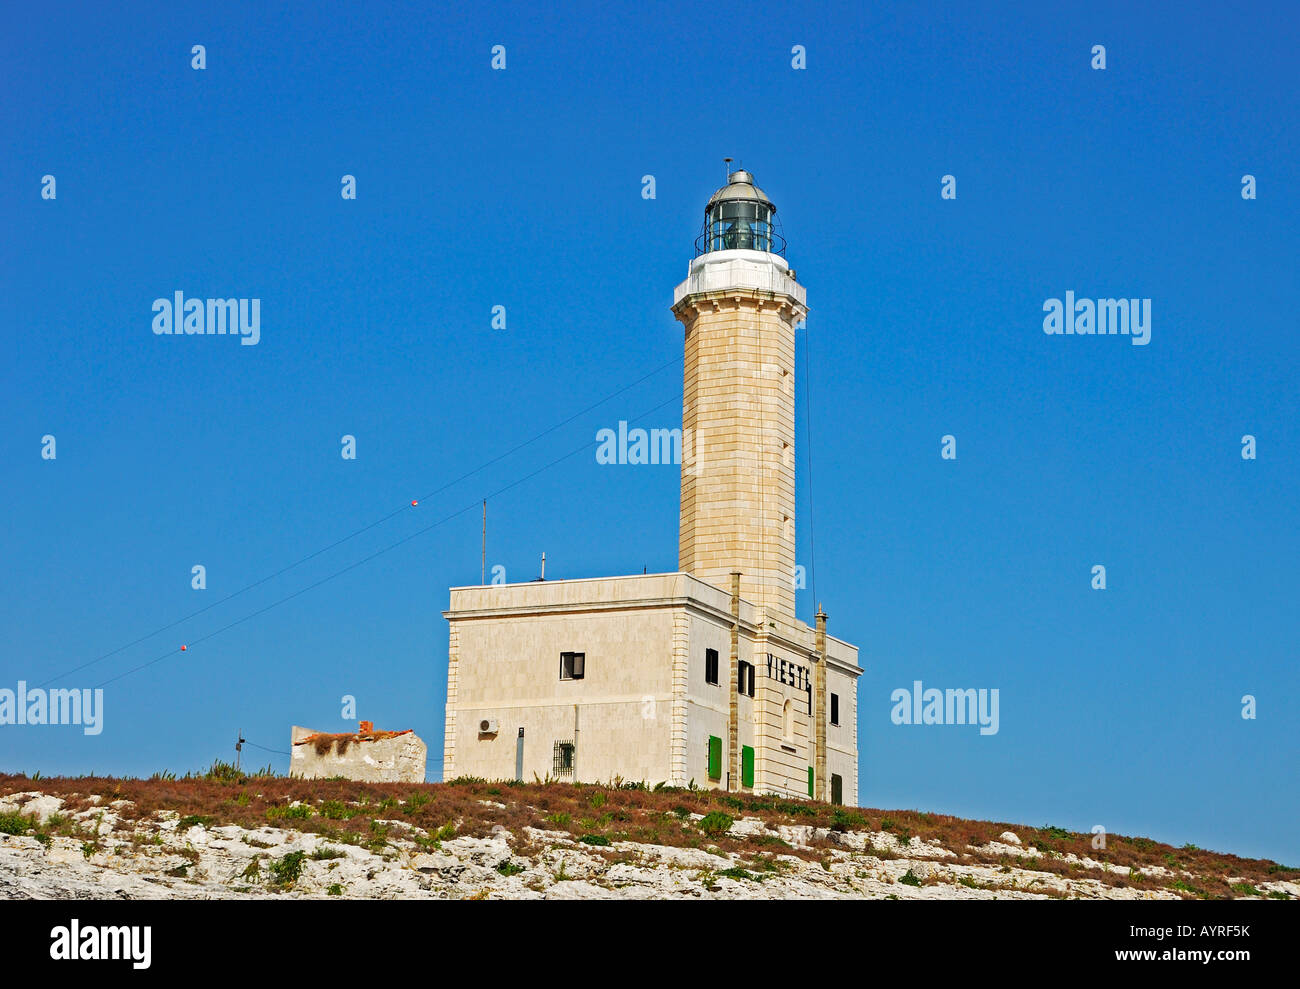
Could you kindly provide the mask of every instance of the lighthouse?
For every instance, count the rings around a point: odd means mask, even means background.
[[[547,779],[578,782],[643,781],[854,804],[858,801],[857,686],[861,673],[857,647],[829,634],[820,604],[812,627],[795,615],[795,333],[807,310],[805,291],[787,261],[773,203],[748,171],[735,170],[708,200],[685,278],[673,292],[671,311],[682,331],[684,364],[677,571],[450,588],[448,665],[443,775],[510,780]],[[662,458],[600,461],[612,469],[675,470]]]
[[[776,207],[747,171],[736,170],[710,199],[687,279],[675,288],[673,312],[684,327],[683,458],[679,543],[679,570],[725,588],[732,573],[740,572],[740,597],[789,621],[795,614],[795,329],[807,312],[806,293],[784,258],[785,243],[774,227]]]

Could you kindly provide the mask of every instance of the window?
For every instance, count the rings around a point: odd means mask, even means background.
[[[574,767],[575,745],[572,741],[558,741],[554,743],[553,754],[553,772],[556,777],[573,776]]]
[[[837,774],[832,774],[831,779],[831,801],[835,804],[842,804],[843,800],[842,793],[842,777]]]
[[[718,651],[714,649],[706,649],[705,675],[706,683],[713,685],[718,685],[719,681],[719,658]]]
[[[722,748],[720,736],[708,736],[708,779],[713,780],[719,780],[721,776]]]
[[[840,724],[839,713],[839,698],[837,694],[831,692],[830,699],[830,723],[837,726]]]
[[[563,652],[561,657],[560,680],[579,680],[584,678],[585,670],[585,653]]]
[[[743,746],[741,764],[742,786],[752,788],[754,784],[754,761],[755,755],[753,747],[749,746]]]
[[[751,697],[754,697],[754,668],[752,664],[744,661],[739,661],[737,668],[737,693]]]
[[[788,741],[793,741],[793,701],[787,700],[783,706],[782,715],[782,730],[783,738]]]

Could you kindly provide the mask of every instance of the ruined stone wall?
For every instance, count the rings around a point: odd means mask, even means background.
[[[290,775],[307,778],[323,778],[338,777],[367,782],[426,782],[427,745],[413,732],[374,732],[356,735],[319,733],[294,725],[292,729]]]

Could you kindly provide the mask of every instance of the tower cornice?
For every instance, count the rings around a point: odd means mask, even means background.
[[[805,318],[808,308],[802,299],[790,294],[759,289],[737,287],[689,293],[683,296],[671,307],[678,320],[685,324],[691,323],[701,312],[715,312],[725,308],[751,308],[756,312],[775,312],[788,322],[796,323]]]

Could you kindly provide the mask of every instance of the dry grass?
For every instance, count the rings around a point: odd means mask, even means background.
[[[457,779],[443,784],[375,784],[341,780],[307,780],[268,776],[236,776],[225,766],[212,774],[184,779],[40,778],[0,774],[0,795],[33,790],[66,798],[63,815],[92,807],[91,796],[131,802],[116,811],[126,821],[148,820],[158,811],[172,811],[200,826],[285,827],[319,834],[335,841],[379,848],[405,824],[421,830],[411,835],[429,847],[458,834],[483,838],[502,826],[526,844],[524,827],[563,832],[598,849],[608,842],[626,841],[734,852],[768,870],[776,855],[794,855],[810,861],[822,860],[835,845],[832,835],[812,839],[806,847],[787,845],[775,836],[734,837],[717,828],[718,817],[711,818],[707,833],[691,814],[761,818],[768,826],[805,825],[832,831],[887,831],[903,842],[914,836],[956,852],[955,864],[1027,869],[1137,889],[1173,889],[1187,897],[1216,898],[1242,895],[1227,882],[1300,881],[1300,871],[1271,862],[1189,848],[1181,849],[1141,838],[1109,834],[1105,851],[1092,849],[1092,835],[919,812],[837,807],[822,803],[701,790],[544,782],[526,784]],[[1047,855],[1034,859],[976,851],[1009,829]],[[1120,867],[1121,873],[1087,869],[1058,856],[1071,854]],[[1144,876],[1133,870],[1163,865],[1173,876]]]

